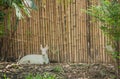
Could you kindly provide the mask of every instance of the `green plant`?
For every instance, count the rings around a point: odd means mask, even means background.
[[[11,24],[10,25],[11,21],[12,20],[10,20],[12,15],[10,14],[13,13],[15,11],[17,18],[16,16],[16,21],[20,20],[20,19],[24,18],[24,15],[28,15],[26,16],[30,17],[30,13],[31,9],[37,9],[36,4],[35,6],[34,0],[28,0],[30,1],[26,0],[0,0],[0,8],[1,6],[0,11],[0,24],[2,24],[2,27],[4,23],[5,17],[7,14],[7,22],[8,26],[7,24],[7,29],[10,30]],[[0,34],[2,30],[3,32],[3,28],[1,29],[0,30]],[[16,29],[16,24],[14,29],[15,31]]]
[[[27,75],[25,79],[58,79],[56,75],[55,74],[51,74],[47,72],[46,72],[42,74],[38,74],[34,76],[35,75],[29,74],[28,77]]]
[[[6,10],[11,11],[10,9],[14,9],[17,17],[19,19],[23,18],[23,14],[27,14],[25,15],[30,16],[30,9],[36,9],[36,4],[35,6],[34,0],[28,0],[30,1],[26,0],[0,0],[1,11],[2,11]]]
[[[64,72],[63,68],[60,66],[55,66],[53,69],[54,72]]]
[[[100,4],[98,5],[94,5],[90,6],[86,12],[90,15],[94,17],[94,19],[99,21],[100,23],[101,21],[101,25],[99,26],[103,33],[108,37],[110,41],[109,43],[113,42],[112,43],[112,45],[115,49],[115,51],[113,52],[111,52],[111,54],[116,60],[116,64],[118,65],[116,65],[118,68],[118,73],[117,71],[118,75],[120,70],[119,68],[119,64],[120,56],[119,57],[120,52],[119,48],[120,36],[120,3],[115,0],[109,1],[111,0],[100,0]]]
[[[103,34],[106,34],[110,39],[115,40],[120,40],[120,15],[119,17],[120,13],[120,4],[119,3],[115,3],[114,1],[114,3],[107,0],[100,0],[101,5],[100,3],[100,5],[95,5],[97,6],[93,5],[87,10],[87,12],[88,14],[93,16],[97,19],[95,20],[99,20],[101,23],[100,29],[105,33]]]
[[[4,74],[3,79],[11,79],[7,77],[6,74]]]

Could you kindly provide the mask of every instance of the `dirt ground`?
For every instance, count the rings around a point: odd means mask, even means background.
[[[70,64],[66,63],[56,63],[45,65],[19,65],[15,63],[9,62],[0,62],[0,79],[5,79],[9,78],[10,79],[25,79],[26,75],[31,74],[41,74],[46,72],[49,73],[54,74],[60,77],[60,79],[115,79],[115,71],[114,66],[113,66],[109,64],[110,65],[95,64],[91,64],[79,63],[75,64],[69,63]],[[6,78],[3,77],[8,77]]]

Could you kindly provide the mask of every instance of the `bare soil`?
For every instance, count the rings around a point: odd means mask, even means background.
[[[97,64],[93,64],[77,63],[78,64],[73,63],[75,64],[69,63],[70,64],[66,63],[53,63],[46,65],[29,65],[31,64],[23,65],[19,65],[15,63],[9,62],[0,62],[0,79],[6,79],[3,77],[6,77],[10,79],[25,79],[25,77],[29,74],[34,74],[32,75],[38,74],[42,74],[46,72],[49,73],[56,75],[60,77],[60,79],[115,79],[116,73],[115,75],[115,70],[114,66],[109,64],[109,65]]]

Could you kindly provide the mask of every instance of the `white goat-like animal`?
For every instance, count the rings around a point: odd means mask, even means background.
[[[41,47],[42,55],[35,54],[27,55],[21,58],[18,62],[20,64],[48,64],[49,63],[49,59],[47,53],[48,48],[47,44],[45,48],[44,49],[41,44]]]

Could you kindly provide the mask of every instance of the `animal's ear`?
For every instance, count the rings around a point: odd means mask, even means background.
[[[40,45],[40,48],[43,49],[42,45]]]
[[[49,48],[47,44],[45,48],[46,48],[47,51]]]

